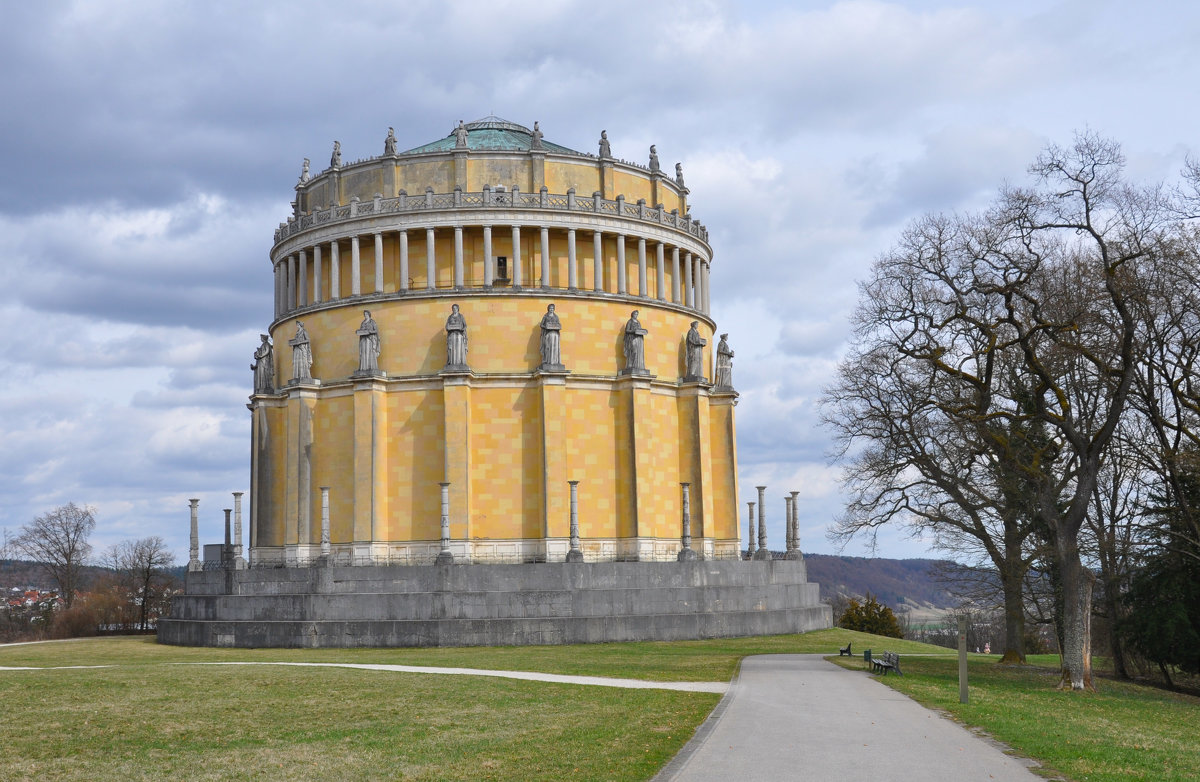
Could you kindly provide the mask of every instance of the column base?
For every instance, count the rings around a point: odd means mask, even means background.
[[[445,565],[454,564],[455,560],[453,555],[449,550],[444,550],[440,552],[435,560],[435,565]]]
[[[572,549],[567,554],[564,561],[568,563],[580,563],[584,562],[584,557],[582,551],[578,549]]]
[[[772,559],[770,549],[760,548],[753,554],[752,560],[757,561],[771,561]]]
[[[787,552],[784,558],[785,560],[794,561],[803,561],[804,558],[802,552],[798,549],[794,549]]]
[[[690,561],[697,561],[701,559],[697,552],[690,548],[684,548],[679,551],[677,558],[677,561],[681,562]]]

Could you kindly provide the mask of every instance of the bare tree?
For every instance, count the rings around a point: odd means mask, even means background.
[[[22,527],[18,535],[11,539],[10,546],[41,565],[55,582],[66,607],[71,607],[80,584],[82,569],[91,553],[88,539],[95,526],[94,509],[87,506],[82,507],[69,503],[37,517],[30,523]]]
[[[159,536],[151,536],[143,539],[122,541],[114,545],[105,557],[105,564],[115,571],[129,601],[135,607],[138,618],[137,629],[145,630],[149,628],[150,613],[170,585],[172,580],[166,571],[174,562],[174,554],[167,549],[165,541]]]
[[[1180,253],[1178,211],[1160,187],[1137,188],[1122,180],[1123,158],[1117,144],[1085,133],[1069,148],[1049,147],[1029,170],[1038,180],[1032,188],[1004,188],[994,206],[978,216],[926,217],[906,231],[897,247],[877,262],[860,304],[855,345],[830,396],[835,402],[827,417],[840,430],[853,498],[844,532],[896,519],[975,538],[997,565],[1018,556],[1006,542],[1010,532],[1037,536],[1051,551],[1062,594],[1063,688],[1091,689],[1090,629],[1092,577],[1081,560],[1080,532],[1095,501],[1098,478],[1121,419],[1130,414],[1133,383],[1145,366],[1145,327],[1137,309],[1154,293],[1146,277],[1173,270],[1165,260]],[[859,388],[882,384],[881,392],[858,393]]]

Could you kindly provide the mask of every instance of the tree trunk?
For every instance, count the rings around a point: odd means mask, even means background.
[[[1090,628],[1092,585],[1092,576],[1084,568],[1080,558],[1076,535],[1069,535],[1060,531],[1056,538],[1056,552],[1058,556],[1063,590],[1063,620],[1062,677],[1058,688],[1074,690],[1095,690],[1091,667]]]
[[[1020,548],[1016,545],[1015,550],[1006,551],[1008,562],[1000,574],[1004,600],[1005,640],[1005,650],[999,664],[1026,664],[1026,658],[1024,646],[1025,624],[1025,616],[1022,585],[1023,571]]]

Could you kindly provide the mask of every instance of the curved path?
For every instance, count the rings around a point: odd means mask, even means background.
[[[737,680],[721,703],[681,752],[655,778],[656,782],[752,782],[759,780],[841,780],[959,782],[966,780],[1046,781],[1029,770],[1032,762],[1006,755],[997,746],[858,671],[846,670],[823,659],[823,655],[764,655],[744,658]]]

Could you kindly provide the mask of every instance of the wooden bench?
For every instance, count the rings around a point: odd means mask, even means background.
[[[870,661],[873,667],[874,672],[879,673],[886,676],[889,671],[893,671],[898,675],[903,675],[900,666],[900,659],[899,654],[891,652],[885,652],[881,657],[873,658]]]
[[[845,648],[839,648],[839,656],[852,656],[851,652],[851,648],[852,642],[849,642]]]

